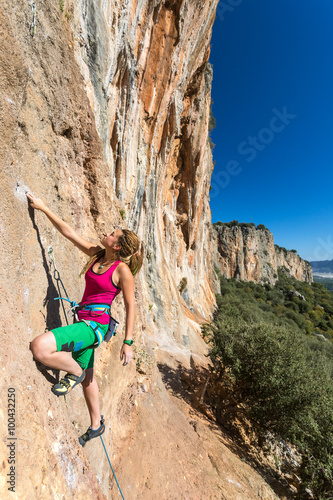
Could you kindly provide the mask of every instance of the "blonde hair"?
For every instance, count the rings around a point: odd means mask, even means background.
[[[142,246],[138,237],[135,233],[131,231],[126,229],[122,229],[122,235],[119,237],[117,242],[121,247],[116,253],[115,261],[120,260],[128,265],[134,277],[138,273],[142,266],[143,260],[143,256],[142,254],[143,250]],[[92,263],[105,255],[106,249],[100,249],[90,258],[80,273],[79,277],[86,273]]]

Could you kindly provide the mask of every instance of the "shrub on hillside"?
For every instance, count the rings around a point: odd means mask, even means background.
[[[277,283],[273,287],[221,277],[221,295],[216,296],[217,306],[213,322],[205,328],[211,342],[211,350],[217,374],[224,379],[227,372],[234,378],[233,401],[241,396],[241,400],[251,418],[264,429],[272,430],[298,446],[303,455],[302,474],[303,486],[309,485],[313,491],[316,499],[327,499],[332,497],[333,471],[333,344],[325,338],[333,338],[333,297],[322,284],[300,282],[279,270]],[[294,294],[296,290],[305,300]],[[217,404],[216,411],[222,407]]]
[[[333,394],[332,385],[333,365],[332,361],[333,347],[330,342],[327,346],[317,341],[313,349],[314,341],[299,333],[294,333],[283,327],[277,327],[270,324],[245,324],[243,317],[238,325],[227,316],[217,318],[211,337],[212,347],[211,354],[221,374],[227,369],[235,381],[235,392],[242,395],[242,403],[246,406],[249,416],[263,428],[275,432],[298,446],[303,453],[304,459],[302,470],[304,485],[310,485],[319,498],[328,498],[332,492],[333,463],[331,459],[333,452]]]

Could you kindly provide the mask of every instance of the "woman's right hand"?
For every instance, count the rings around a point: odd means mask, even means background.
[[[31,193],[27,193],[27,195],[26,195],[29,201],[29,204],[32,208],[40,210],[45,211],[46,209],[47,208],[45,204],[41,199],[36,197],[32,194]]]

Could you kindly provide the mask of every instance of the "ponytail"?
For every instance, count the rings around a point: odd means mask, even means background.
[[[123,234],[119,237],[118,242],[121,246],[121,248],[119,251],[119,259],[127,264],[131,271],[134,276],[139,272],[142,266],[143,260],[143,248],[138,237],[135,233],[131,231],[126,229],[122,229]]]

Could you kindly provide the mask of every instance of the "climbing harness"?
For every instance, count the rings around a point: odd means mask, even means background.
[[[100,312],[100,315],[106,313],[110,316],[109,326],[105,336],[103,331],[97,323],[91,320],[81,320],[93,329],[97,339],[97,344],[92,345],[92,348],[96,348],[104,341],[109,342],[112,336],[116,335],[116,332],[119,322],[112,317],[110,311],[111,309],[109,304],[87,304],[81,305],[74,301],[70,300],[63,282],[60,276],[60,274],[56,266],[53,249],[50,245],[48,249],[49,258],[54,268],[54,278],[57,282],[58,296],[54,300],[66,301],[70,303],[70,309],[69,311],[74,318],[74,322],[79,322],[78,313],[81,310],[90,310],[96,313]],[[67,314],[65,310],[63,302],[62,301],[62,306],[67,325],[69,324]],[[61,297],[61,287],[66,297]]]
[[[98,343],[93,345],[92,347],[95,348],[99,347],[99,346],[104,339],[104,334],[102,330],[99,326],[98,324],[93,321],[89,320],[81,320],[85,323],[92,328],[95,334],[96,334],[97,340]]]
[[[51,245],[48,249],[49,258],[54,268],[54,277],[57,283],[59,297],[55,298],[54,300],[68,301],[71,306],[70,311],[75,320],[78,310],[88,309],[94,311],[101,311],[102,315],[106,310],[110,311],[110,306],[103,304],[90,304],[81,306],[76,302],[70,300],[62,280],[61,279],[60,274],[56,266],[55,259]],[[104,338],[104,340],[109,341],[112,336],[116,334],[116,330],[119,323],[110,315],[110,319],[109,328]],[[98,347],[103,340],[103,332],[101,331],[96,323],[92,321],[82,320],[87,324],[92,327],[96,334],[98,341],[98,345],[92,347],[94,348]],[[123,500],[125,500],[107,452],[102,436],[100,435],[104,450],[117,485]],[[67,325],[69,324],[63,302],[62,304],[63,310]],[[61,286],[66,297],[66,298],[59,296],[61,295],[60,286]],[[104,423],[103,416],[102,418]]]
[[[83,321],[94,330],[98,340],[97,348],[103,340],[103,339],[107,342],[109,342],[112,336],[116,334],[116,330],[118,326],[118,321],[113,318],[110,313],[111,309],[109,305],[105,304],[86,304],[82,305],[78,305],[74,306],[74,312],[75,322],[79,321],[77,313],[81,310],[90,310],[95,313],[100,312],[100,315],[107,313],[110,317],[108,330],[105,335],[101,329],[98,324],[91,320],[86,320],[82,319],[81,321]]]
[[[36,21],[37,15],[36,8],[36,4],[35,2],[31,2],[32,12],[33,14],[33,18],[32,23],[30,27],[30,31],[32,38],[35,34],[36,36]]]

